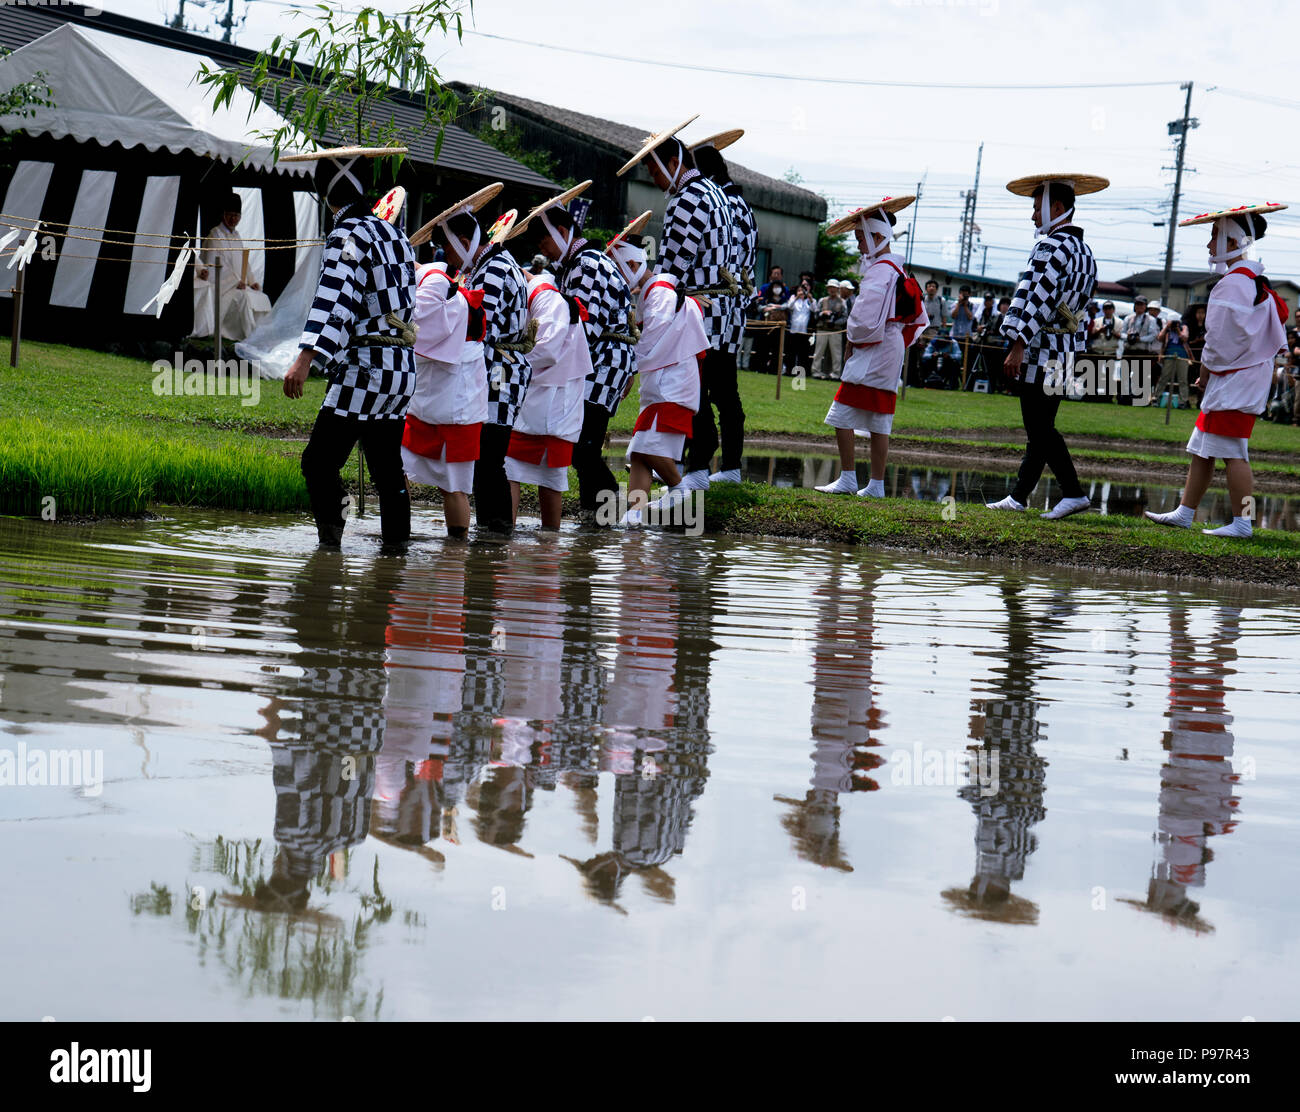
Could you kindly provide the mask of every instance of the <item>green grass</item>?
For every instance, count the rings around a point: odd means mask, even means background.
[[[134,432],[98,431],[22,418],[4,421],[4,435],[0,445],[0,504],[5,512],[56,519],[69,516],[141,515],[152,503],[262,511],[305,508],[308,503],[302,477],[294,460],[241,443],[213,447],[169,439],[142,441]]]
[[[935,433],[949,434],[942,439],[966,445],[1005,444],[980,438],[979,433],[1000,432],[1019,434],[1021,427],[1018,399],[1009,396],[910,388],[899,403],[894,426],[895,434],[912,439],[936,440]],[[1117,454],[1125,458],[1153,458],[1162,451],[1174,450],[1181,463],[1181,451],[1197,418],[1194,410],[1173,410],[1167,426],[1163,409],[1067,402],[1061,406],[1057,427],[1065,434],[1090,435],[1134,442],[1132,450]],[[821,380],[806,379],[802,390],[795,389],[795,379],[782,379],[780,400],[775,399],[776,377],[741,371],[739,378],[748,436],[770,434],[819,437],[831,444],[831,435],[823,420],[838,384]],[[1300,428],[1259,421],[1250,444],[1255,452],[1285,452],[1300,455]],[[611,422],[611,430],[630,434],[637,412],[635,391]],[[1300,458],[1293,463],[1277,463],[1277,469],[1300,474]],[[1077,454],[1086,456],[1092,449],[1080,444]]]
[[[297,466],[303,443],[270,437],[265,433],[307,435],[324,393],[324,382],[315,378],[307,383],[304,398],[295,403],[284,397],[277,382],[262,382],[258,405],[242,406],[238,396],[160,396],[153,391],[155,369],[144,361],[58,345],[25,341],[19,369],[0,367],[0,512],[39,515],[51,496],[58,516],[140,514],[152,503],[220,507],[261,511],[300,509],[307,505],[305,486]]]
[[[899,499],[869,500],[746,484],[709,488],[705,503],[705,531],[819,539],[859,545],[877,545],[918,551],[1004,558],[1013,557],[1069,566],[1146,571],[1203,578],[1235,578],[1300,585],[1300,534],[1260,530],[1247,542],[1204,536],[1199,525],[1187,530],[1162,527],[1136,517],[1089,514],[1054,522],[1041,520],[1037,510],[1014,513],[990,510],[980,504],[943,504]]]

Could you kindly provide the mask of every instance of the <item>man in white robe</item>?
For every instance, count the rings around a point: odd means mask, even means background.
[[[214,334],[213,284],[216,280],[216,262],[221,259],[220,280],[221,333],[223,341],[237,341],[246,338],[262,318],[271,311],[271,303],[252,276],[247,261],[248,251],[236,231],[242,215],[242,203],[238,194],[232,191],[226,199],[222,221],[209,231],[202,244],[196,265],[194,287],[194,320],[193,335],[204,336]]]

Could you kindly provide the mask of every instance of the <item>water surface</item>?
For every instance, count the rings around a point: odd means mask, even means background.
[[[486,1018],[490,1017],[1297,1018],[1299,897],[1291,882],[1298,835],[1295,674],[1300,612],[1294,597],[878,554],[868,550],[675,536],[525,533],[509,543],[446,544],[434,513],[416,514],[423,540],[405,560],[378,556],[375,518],[351,525],[343,554],[319,554],[303,519],[187,513],[162,521],[71,526],[0,522],[0,755],[78,749],[103,756],[103,786],[0,786],[0,850],[6,863],[1,1018]]]

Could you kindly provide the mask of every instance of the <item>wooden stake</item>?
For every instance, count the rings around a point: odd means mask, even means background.
[[[783,359],[786,328],[785,322],[778,322],[778,348],[776,366],[776,391],[775,396],[778,401],[781,396],[781,381],[783,373]]]
[[[19,268],[12,291],[13,303],[13,316],[11,332],[11,348],[10,365],[14,368],[18,367],[20,353],[24,282],[25,268]]]
[[[220,362],[223,358],[221,323],[221,304],[220,300],[222,263],[220,254],[218,252],[214,265],[213,303],[214,309],[214,359]]]
[[[358,516],[364,516],[365,508],[365,477],[364,454],[361,445],[359,441],[357,446],[359,487],[358,498]]]

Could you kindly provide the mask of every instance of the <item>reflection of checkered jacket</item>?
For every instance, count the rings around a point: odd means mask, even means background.
[[[743,285],[745,274],[755,283],[757,240],[756,219],[752,209],[741,193],[740,188],[733,182],[724,187],[732,212],[736,260],[731,269],[738,283]],[[756,295],[756,291],[747,297],[743,294],[737,299],[732,320],[732,335],[728,341],[736,345],[729,350],[738,350],[747,309]]]
[[[276,793],[274,836],[288,858],[289,874],[306,881],[318,875],[329,855],[364,840],[368,834],[373,793],[375,789],[375,751],[382,740],[378,733],[374,746],[333,748],[334,738],[322,737],[323,745],[315,740],[292,744],[272,743],[273,781]],[[382,709],[372,706],[366,713],[373,722],[382,720]]]
[[[723,285],[721,270],[735,267],[736,250],[733,244],[733,221],[730,202],[720,186],[690,169],[675,193],[669,197],[664,217],[662,243],[658,270],[674,275],[687,289],[713,289]],[[737,339],[730,334],[734,298],[710,295],[710,304],[704,311],[704,325],[713,350],[736,350],[725,346]]]
[[[1081,318],[1097,280],[1096,262],[1090,249],[1083,241],[1081,228],[1067,226],[1039,239],[1031,255],[1028,268],[1022,275],[1002,325],[1002,334],[1013,341],[1020,339],[1025,341],[1024,382],[1038,382],[1042,371],[1051,364],[1072,364],[1073,354],[1086,350],[1086,332],[1082,325],[1073,333],[1047,330],[1064,325],[1064,321],[1056,309],[1063,301],[1070,312]]]
[[[412,318],[416,288],[415,254],[405,235],[361,206],[342,209],[325,241],[318,284],[299,346],[316,350],[314,364],[326,374],[330,383],[322,407],[338,415],[366,419],[403,419],[415,387],[415,361],[413,348],[387,345],[366,346],[355,342],[357,335],[398,335],[397,330],[385,318],[390,311],[406,322]]]
[[[557,284],[564,294],[578,297],[588,312],[586,328],[593,369],[587,380],[587,401],[604,407],[611,413],[616,411],[628,381],[635,369],[635,349],[632,343],[600,338],[606,331],[628,336],[632,317],[632,300],[629,288],[612,260],[597,247],[587,246],[585,240],[578,240],[558,271]]]
[[[527,280],[520,266],[503,246],[497,245],[488,249],[476,264],[469,281],[470,287],[484,290],[482,306],[486,319],[486,338],[485,349],[489,388],[489,423],[513,427],[531,378],[531,367],[527,355],[519,351],[500,351],[495,346],[495,342],[518,343],[525,339],[528,318]]]

